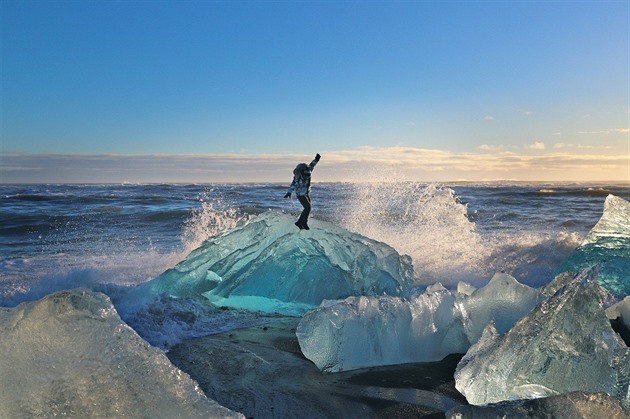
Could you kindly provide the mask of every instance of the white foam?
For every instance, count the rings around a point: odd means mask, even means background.
[[[186,254],[196,248],[209,238],[221,232],[235,227],[239,222],[247,219],[247,215],[239,215],[236,208],[230,207],[224,200],[217,198],[209,198],[207,194],[203,194],[199,199],[201,206],[193,210],[190,217],[184,223],[184,228],[181,238],[184,248]]]
[[[341,224],[348,229],[391,245],[400,253],[412,256],[417,283],[428,284],[438,281],[453,288],[460,280],[482,287],[496,271],[505,271],[528,285],[539,286],[553,279],[553,270],[580,242],[581,238],[576,233],[505,231],[482,234],[478,232],[475,223],[469,219],[467,205],[461,202],[452,189],[439,185],[400,181],[395,174],[373,173],[374,182],[354,184],[349,198],[350,204],[337,215]]]

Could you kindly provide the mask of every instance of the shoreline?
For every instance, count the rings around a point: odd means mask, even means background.
[[[302,355],[295,333],[299,318],[278,318],[265,325],[246,328],[209,336],[189,339],[175,346],[166,354],[173,364],[196,380],[207,397],[232,410],[243,413],[247,417],[265,418],[282,417],[326,417],[365,418],[444,417],[445,412],[454,407],[467,404],[466,400],[455,388],[453,374],[461,355],[451,355],[439,362],[421,363],[376,367],[336,373],[323,373],[310,361]]]

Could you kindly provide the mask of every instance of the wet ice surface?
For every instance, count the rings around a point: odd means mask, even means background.
[[[618,298],[623,298],[630,294],[630,202],[613,195],[609,195],[605,202],[603,215],[586,237],[583,242],[558,269],[557,272],[571,271],[575,273],[594,264],[599,264],[599,284]]]
[[[628,392],[628,380],[630,376],[630,350],[612,329],[603,307],[604,294],[597,284],[596,269],[586,270],[514,325],[504,336],[500,336],[492,323],[485,329],[480,340],[472,346],[460,363],[455,375],[457,388],[471,404],[479,405],[507,400],[544,397],[573,391],[604,392],[617,398],[628,407],[630,403]]]
[[[327,301],[317,309],[309,312],[303,317],[296,331],[303,353],[323,371],[331,372],[347,370],[377,365],[388,365],[412,362],[437,361],[450,354],[466,352],[472,343],[477,341],[488,322],[494,321],[504,333],[520,318],[532,309],[541,299],[540,291],[519,283],[511,276],[499,273],[484,287],[474,291],[469,295],[451,291],[438,284],[429,287],[424,293],[406,298],[396,297],[352,297],[342,301]]]
[[[121,302],[122,306],[148,300],[163,293],[177,297],[204,296],[216,305],[261,311],[298,315],[320,304],[322,300],[343,298],[353,295],[398,295],[407,291],[413,279],[413,269],[409,258],[398,254],[392,247],[323,221],[311,220],[309,231],[297,229],[288,215],[270,211],[208,240],[175,267],[131,292],[128,299]]]
[[[74,290],[55,293],[35,302],[24,303],[12,309],[0,308],[0,417],[45,417],[57,415],[68,415],[76,417],[171,417],[175,418],[220,416],[229,417],[243,417],[207,398],[194,381],[189,376],[173,366],[163,352],[149,345],[121,320],[107,296],[85,290]]]

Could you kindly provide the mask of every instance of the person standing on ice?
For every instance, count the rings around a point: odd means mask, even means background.
[[[311,209],[310,187],[311,181],[311,175],[314,168],[321,158],[320,154],[316,154],[316,155],[309,165],[302,163],[298,164],[294,170],[294,178],[285,195],[284,198],[290,198],[292,193],[295,192],[298,199],[303,206],[303,210],[298,220],[295,224],[300,230],[304,229],[309,230],[307,222]]]

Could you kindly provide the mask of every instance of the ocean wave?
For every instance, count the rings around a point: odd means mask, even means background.
[[[618,190],[606,188],[597,188],[589,187],[587,188],[577,188],[579,189],[571,188],[566,189],[562,188],[543,188],[530,193],[533,194],[542,194],[562,196],[577,197],[600,197],[604,198],[609,195],[618,193]]]

